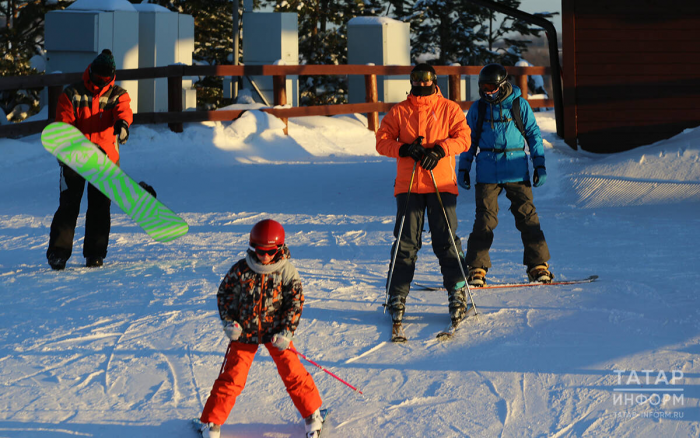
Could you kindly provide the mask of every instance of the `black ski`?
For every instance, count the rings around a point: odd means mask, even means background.
[[[554,281],[547,283],[536,282],[522,283],[515,283],[487,284],[481,287],[471,286],[471,290],[506,288],[533,287],[538,286],[549,286],[570,285],[575,284],[590,283],[595,281],[599,278],[598,275],[592,275],[583,279]],[[431,286],[418,283],[414,283],[418,290],[436,291],[445,291],[444,287],[438,286]]]
[[[472,306],[470,304],[464,317],[455,323],[452,323],[443,330],[436,335],[436,339],[440,341],[446,341],[452,339],[454,335],[459,329],[463,325],[464,321],[473,316],[476,315],[475,308]]]

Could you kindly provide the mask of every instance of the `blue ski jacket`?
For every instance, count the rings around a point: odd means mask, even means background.
[[[476,183],[503,183],[529,181],[528,155],[525,150],[525,139],[514,122],[511,111],[514,99],[521,96],[521,90],[516,86],[512,86],[512,93],[496,105],[488,102],[478,146],[473,141],[469,150],[460,155],[459,170],[470,171],[472,162],[476,156]],[[533,111],[525,99],[518,99],[520,106],[520,112],[526,135],[533,168],[545,166],[544,150],[540,133]],[[467,122],[473,134],[477,122],[479,101],[474,101],[467,114]]]

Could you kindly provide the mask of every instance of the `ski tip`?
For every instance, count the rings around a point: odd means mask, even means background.
[[[594,281],[598,279],[600,277],[597,275],[592,275],[588,278],[592,281]]]
[[[202,436],[201,433],[202,429],[204,425],[200,420],[199,418],[192,418],[191,423],[192,426],[197,433],[198,431],[198,436]]]
[[[453,335],[452,333],[446,332],[441,332],[436,335],[436,339],[439,341],[446,341],[452,339]]]

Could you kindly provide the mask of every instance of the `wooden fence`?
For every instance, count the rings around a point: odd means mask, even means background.
[[[118,80],[135,80],[161,78],[168,78],[168,112],[138,113],[134,115],[134,124],[167,123],[173,132],[183,132],[183,123],[209,121],[229,121],[237,119],[245,110],[182,111],[182,77],[199,76],[273,76],[274,107],[259,109],[282,119],[286,126],[288,118],[295,117],[363,113],[367,113],[369,129],[376,132],[378,125],[378,114],[389,110],[396,102],[379,102],[377,90],[377,76],[408,75],[413,66],[329,65],[307,65],[287,66],[277,65],[235,66],[231,65],[203,66],[171,65],[172,66],[121,70],[117,70],[116,76]],[[287,105],[285,82],[289,75],[362,75],[365,79],[365,103],[292,107],[282,107]],[[0,77],[0,90],[26,89],[48,87],[48,120],[17,123],[0,126],[0,137],[16,137],[37,133],[54,120],[58,98],[66,85],[79,81],[82,77],[83,72],[12,77]],[[464,75],[478,75],[482,66],[434,66],[438,76],[448,76],[448,95],[467,110],[473,101],[460,101],[461,92],[460,78]],[[550,75],[550,67],[506,67],[507,71],[514,76],[516,84],[523,90],[527,90],[527,75]],[[531,107],[554,107],[553,99],[530,100]]]

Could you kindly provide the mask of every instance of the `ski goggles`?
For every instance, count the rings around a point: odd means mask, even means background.
[[[279,247],[275,247],[270,249],[262,248],[254,248],[256,255],[261,256],[261,257],[266,255],[269,256],[273,256],[279,251]]]
[[[103,86],[107,84],[112,81],[112,77],[110,76],[103,76],[95,74],[91,74],[91,79],[95,85],[99,86]]]
[[[410,80],[413,82],[426,82],[435,81],[437,78],[433,72],[429,71],[412,71],[410,74]]]
[[[480,86],[481,90],[487,93],[492,93],[496,91],[500,88],[500,84],[486,83],[481,83]]]

